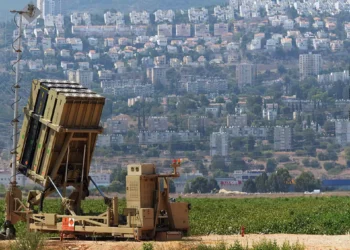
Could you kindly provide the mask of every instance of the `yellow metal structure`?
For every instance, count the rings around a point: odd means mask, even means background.
[[[169,174],[157,174],[155,164],[132,164],[127,167],[126,188],[126,207],[121,215],[118,211],[118,197],[111,198],[103,196],[108,208],[106,212],[98,215],[84,215],[81,209],[81,201],[89,195],[88,187],[91,182],[98,188],[89,175],[91,160],[97,137],[103,130],[99,125],[105,98],[91,91],[76,83],[65,81],[41,80],[34,80],[32,84],[32,91],[27,105],[24,109],[24,119],[18,146],[18,171],[43,187],[43,191],[34,190],[29,192],[26,205],[21,202],[22,195],[17,188],[7,201],[7,220],[13,224],[20,220],[26,221],[30,230],[49,232],[66,232],[77,235],[96,235],[140,239],[154,239],[165,240],[178,239],[189,230],[188,214],[189,210],[189,204],[184,202],[170,202],[169,195],[169,180],[179,176],[177,169],[180,165],[180,161],[174,161],[172,165],[174,172]],[[65,214],[42,213],[43,200],[53,192],[58,193],[61,198]],[[70,186],[73,190],[68,197],[66,188]],[[38,212],[33,211],[38,205]],[[59,192],[63,188],[63,195]]]

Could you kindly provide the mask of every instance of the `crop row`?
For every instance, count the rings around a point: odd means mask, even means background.
[[[217,234],[221,235],[234,234],[239,233],[241,227],[244,226],[246,233],[264,233],[268,234],[275,233],[306,234],[326,234],[330,235],[339,234],[345,234],[350,232],[350,199],[347,197],[298,197],[294,198],[277,198],[273,199],[265,198],[235,199],[206,199],[196,198],[183,200],[191,203],[190,219],[191,235],[198,235]],[[104,212],[107,209],[102,200],[85,200],[82,205],[85,213],[96,214]],[[52,199],[45,201],[44,208],[44,212],[52,212],[61,213],[60,201]],[[120,213],[125,206],[125,201],[120,200]],[[0,200],[0,212],[4,210],[4,200]],[[0,223],[3,223],[3,216],[0,216]]]

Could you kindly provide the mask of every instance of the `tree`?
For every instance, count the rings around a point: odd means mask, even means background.
[[[267,180],[268,182],[268,177],[266,173],[264,172],[265,173],[261,173],[263,174],[259,176],[255,179],[255,183],[257,192],[264,193],[268,191]]]
[[[271,159],[271,158],[267,160],[266,168],[266,172],[270,173],[275,172],[277,165],[277,163],[275,159]]]
[[[326,121],[324,124],[323,128],[326,134],[326,135],[331,136],[335,134],[335,122],[330,121]]]
[[[222,96],[218,96],[218,98],[217,96],[215,100],[216,102],[217,103],[225,103],[225,101],[223,97]]]
[[[233,114],[235,110],[235,104],[231,103],[233,102],[229,102],[227,103],[226,104],[226,110],[229,114]]]
[[[283,74],[287,73],[287,72],[286,68],[282,65],[279,65],[278,68],[278,73],[282,75]]]
[[[344,150],[346,160],[349,161],[350,161],[350,147],[346,147]]]
[[[210,168],[212,169],[210,170],[223,170],[223,171],[227,170],[225,162],[224,157],[218,156],[213,156]]]
[[[200,99],[199,99],[201,106],[205,106],[204,107],[208,106],[210,102],[209,101],[205,95],[200,95]]]
[[[207,193],[208,180],[206,178],[202,177],[198,177],[191,181],[191,191],[197,193]]]
[[[207,187],[208,191],[219,191],[220,188],[217,182],[214,178],[210,178],[208,181],[208,185]]]
[[[280,193],[281,192],[286,192],[288,191],[289,183],[291,183],[292,178],[291,177],[288,170],[283,168],[281,168],[277,170],[277,180]]]
[[[247,151],[250,152],[254,151],[255,138],[254,137],[250,135],[247,139]]]
[[[304,172],[297,178],[296,179],[295,189],[298,193],[299,192],[309,191],[310,192],[316,189],[320,188],[320,184],[319,180],[316,180],[314,176],[311,172]]]
[[[290,184],[292,179],[291,177],[288,170],[283,168],[279,168],[276,173],[271,174],[268,179],[267,185],[270,192],[287,192],[289,187],[289,182]]]
[[[255,193],[257,191],[255,182],[252,179],[248,179],[244,184],[242,190],[244,192],[251,193]]]
[[[198,177],[186,183],[185,188],[185,193],[191,193],[189,192],[198,193],[208,193],[214,190],[214,189],[218,191],[219,187],[215,179],[212,178],[208,180],[207,178],[202,177]]]

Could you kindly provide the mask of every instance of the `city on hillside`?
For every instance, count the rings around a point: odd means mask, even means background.
[[[8,169],[11,147],[11,128],[13,95],[11,88],[14,77],[12,69],[17,63],[21,72],[20,105],[24,106],[29,95],[32,79],[66,80],[76,82],[106,97],[101,123],[105,131],[98,138],[91,167],[93,179],[107,192],[124,192],[127,163],[148,162],[157,164],[159,172],[171,172],[171,159],[181,159],[181,177],[171,182],[171,191],[178,193],[204,193],[222,190],[236,192],[275,192],[350,189],[350,76],[350,2],[336,0],[319,1],[269,0],[230,0],[221,5],[193,7],[188,9],[158,9],[151,11],[133,10],[127,13],[118,11],[118,6],[99,12],[77,11],[66,8],[63,0],[37,0],[37,6],[42,14],[32,23],[24,22],[23,34],[19,34],[16,23],[9,21],[0,23],[0,89],[2,109],[0,113],[0,146],[1,154],[0,185],[7,185],[11,174]],[[23,37],[21,61],[17,61],[14,49],[19,35]],[[18,183],[23,186],[31,183],[18,174]]]

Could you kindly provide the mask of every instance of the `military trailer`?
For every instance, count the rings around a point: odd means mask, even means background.
[[[27,201],[23,204],[21,191],[15,187],[8,191],[6,197],[6,221],[5,226],[8,236],[14,235],[13,224],[19,221],[26,221],[29,230],[48,232],[59,232],[82,236],[90,235],[140,239],[153,239],[164,240],[179,239],[190,230],[188,216],[190,205],[184,202],[170,202],[169,197],[169,180],[180,176],[176,169],[180,166],[180,162],[175,160],[172,164],[174,171],[168,174],[157,174],[155,164],[132,164],[127,167],[126,188],[126,207],[120,215],[118,211],[118,197],[106,197],[89,175],[91,161],[98,134],[102,133],[103,129],[100,125],[100,120],[105,101],[104,97],[74,82],[53,80],[33,80],[31,92],[28,103],[24,109],[24,118],[17,149],[17,171],[24,175],[42,187],[43,191],[33,190],[28,193]],[[96,215],[84,215],[81,206],[81,201],[90,195],[88,188],[91,182],[103,197],[108,208],[104,213]],[[63,214],[49,213],[43,213],[43,200],[53,193],[58,194],[62,202]]]

